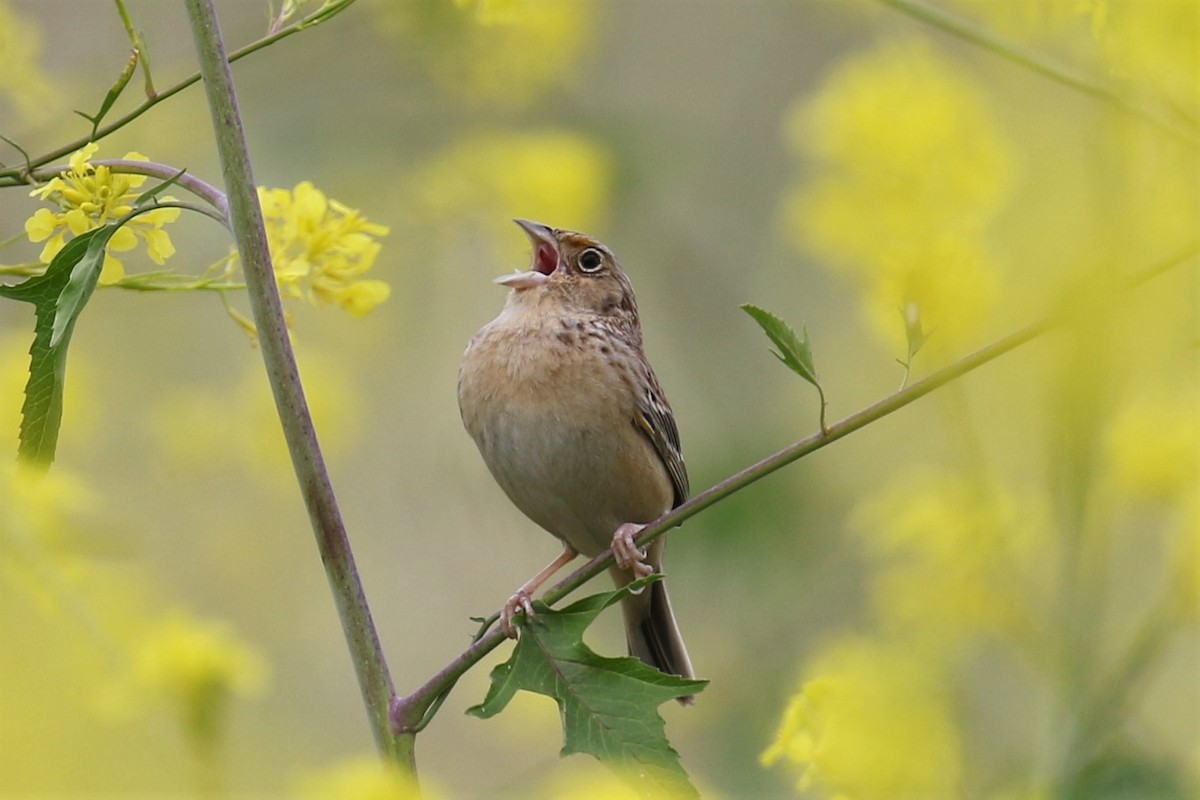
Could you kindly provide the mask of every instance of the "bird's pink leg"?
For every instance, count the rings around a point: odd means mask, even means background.
[[[531,618],[535,616],[531,603],[532,594],[549,578],[561,568],[577,556],[577,552],[568,545],[564,545],[564,550],[559,556],[520,587],[508,600],[502,609],[499,622],[502,630],[510,638],[517,638],[517,630],[512,624],[512,619],[518,612],[524,612],[527,617]]]
[[[621,570],[632,570],[636,578],[642,578],[654,573],[654,567],[646,562],[647,554],[645,550],[638,547],[633,538],[647,526],[633,523],[624,523],[614,533],[611,545],[616,563]]]

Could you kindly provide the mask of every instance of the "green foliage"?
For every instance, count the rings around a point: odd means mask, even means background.
[[[108,242],[121,226],[135,217],[158,208],[157,195],[182,175],[183,170],[173,178],[143,193],[134,202],[135,210],[120,219],[82,234],[68,241],[51,262],[44,273],[13,286],[0,285],[0,296],[35,305],[34,340],[30,350],[31,360],[29,378],[26,385],[19,439],[18,458],[27,463],[47,467],[53,462],[61,422],[67,350],[75,324],[95,289],[103,266]]]
[[[926,332],[923,328],[919,306],[914,303],[910,303],[901,312],[905,329],[907,344],[907,354],[905,359],[897,359],[898,363],[904,368],[904,377],[901,384],[901,390],[907,384],[911,371],[914,358],[928,340],[932,332]]]
[[[1180,800],[1193,795],[1184,780],[1170,764],[1143,756],[1135,752],[1112,753],[1087,765],[1063,790],[1061,796],[1066,800]]]
[[[467,712],[484,719],[500,712],[520,689],[551,697],[559,705],[564,735],[562,754],[591,753],[646,796],[698,797],[664,733],[664,723],[656,708],[664,702],[702,690],[707,682],[668,676],[631,657],[611,658],[598,655],[582,642],[583,632],[602,611],[649,581],[641,581],[616,591],[592,595],[558,611],[535,602],[536,619],[519,618],[521,634],[511,658],[491,671],[491,687],[482,703]]]
[[[94,141],[100,124],[124,90],[132,76],[139,61],[139,51],[135,49],[131,54],[129,60],[113,85],[108,91],[95,115],[90,115],[84,112],[76,110],[75,113],[93,123],[89,139]]]
[[[186,172],[186,168],[180,170],[173,176],[139,195],[135,200],[133,204],[134,208],[141,208],[148,204],[158,204],[159,195],[167,189],[178,182]]]
[[[30,350],[31,363],[22,412],[18,456],[25,462],[45,466],[53,462],[61,420],[67,349],[76,321],[94,290],[103,264],[105,245],[120,224],[111,224],[83,234],[69,241],[51,262],[45,273],[13,286],[0,286],[0,296],[34,304],[36,318],[33,343]]]
[[[819,394],[821,403],[820,420],[821,429],[825,431],[825,399],[823,390],[816,372],[814,360],[806,328],[802,328],[802,336],[798,336],[794,330],[779,317],[760,307],[750,304],[742,304],[741,308],[757,322],[771,341],[779,349],[770,351],[790,369],[815,387]]]

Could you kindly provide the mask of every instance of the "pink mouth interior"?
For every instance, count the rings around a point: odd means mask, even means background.
[[[551,245],[544,243],[539,243],[535,252],[532,268],[532,270],[549,276],[557,266],[558,258],[557,253]]]

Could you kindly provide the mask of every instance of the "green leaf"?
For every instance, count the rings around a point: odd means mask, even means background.
[[[97,113],[93,116],[80,111],[75,111],[75,113],[91,122],[93,127],[91,133],[90,138],[94,139],[100,123],[119,97],[131,78],[137,66],[139,59],[139,51],[134,48],[126,65],[114,84],[107,93]]]
[[[601,612],[647,582],[639,582],[619,590],[588,597],[558,611],[535,602],[536,619],[518,618],[521,634],[511,657],[491,672],[491,687],[482,703],[467,710],[482,719],[498,714],[520,689],[551,697],[559,706],[565,736],[561,754],[589,753],[613,769],[618,775],[645,796],[682,798],[699,797],[665,736],[664,723],[656,709],[664,702],[702,690],[707,682],[668,676],[632,657],[611,658],[598,655],[582,642],[583,632]]]
[[[749,304],[744,304],[740,307],[757,322],[778,350],[771,352],[782,362],[808,382],[819,387],[819,382],[816,372],[807,331],[803,329],[803,338],[797,336],[794,330],[781,319],[765,309]]]
[[[181,170],[170,178],[160,183],[154,187],[142,193],[133,201],[133,208],[140,208],[146,204],[156,200],[157,196],[179,180],[186,172],[186,168]]]
[[[113,224],[83,234],[69,241],[48,266],[44,274],[12,286],[0,285],[0,296],[35,305],[35,323],[34,340],[30,350],[31,362],[22,411],[18,455],[22,461],[47,466],[53,461],[61,419],[67,348],[76,321],[92,292],[100,270],[82,269],[71,291],[74,295],[69,311],[60,310],[60,301],[96,241],[106,242],[117,226]],[[100,244],[101,262],[104,248]]]
[[[59,347],[68,331],[74,324],[79,314],[94,290],[103,266],[106,246],[111,236],[117,230],[117,225],[109,225],[89,233],[88,240],[83,254],[71,268],[67,282],[57,299],[49,345],[52,350]]]
[[[806,328],[802,328],[803,338],[799,337],[789,325],[772,313],[752,304],[742,304],[741,308],[757,322],[778,350],[771,351],[779,360],[816,388],[820,400],[819,423],[822,431],[827,433],[826,418],[826,399],[815,369],[814,360]]]

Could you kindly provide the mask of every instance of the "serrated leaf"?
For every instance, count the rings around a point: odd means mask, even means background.
[[[812,353],[806,329],[802,328],[803,337],[798,336],[792,328],[780,318],[768,311],[752,304],[744,304],[740,307],[755,320],[779,351],[771,351],[779,360],[811,384],[819,387],[819,381],[816,372]]]
[[[68,242],[49,264],[44,274],[12,286],[0,286],[0,296],[33,304],[35,308],[35,323],[34,340],[30,350],[31,362],[22,411],[18,455],[24,462],[47,466],[53,461],[61,419],[67,348],[75,323],[95,284],[80,286],[80,294],[70,315],[63,315],[60,334],[56,344],[51,344],[59,314],[58,305],[76,267],[87,254],[93,241],[102,237],[106,242],[111,233],[107,226],[80,235]]]
[[[668,676],[632,657],[612,658],[598,655],[581,640],[585,630],[603,610],[629,594],[631,587],[591,596],[557,611],[535,602],[536,619],[519,618],[521,633],[511,658],[491,671],[491,686],[483,702],[467,711],[484,719],[499,713],[519,690],[550,696],[559,706],[565,742],[560,754],[587,753],[602,761],[644,796],[682,798],[699,797],[665,735],[664,722],[656,710],[661,703],[702,690],[707,682]]]
[[[53,349],[60,345],[68,329],[73,326],[79,314],[94,290],[103,266],[106,245],[118,226],[109,225],[89,233],[84,253],[70,269],[69,278],[56,302],[49,346]]]

